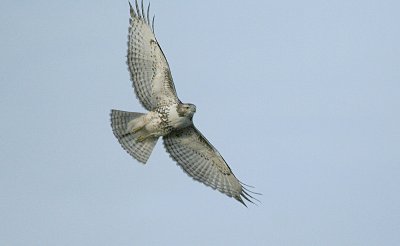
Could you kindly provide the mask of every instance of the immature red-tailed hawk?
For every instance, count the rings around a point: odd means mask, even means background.
[[[195,105],[181,102],[177,96],[168,63],[154,35],[154,17],[150,26],[149,11],[150,4],[145,15],[142,0],[140,9],[136,0],[136,12],[130,4],[130,20],[127,62],[135,92],[142,105],[149,111],[148,114],[111,110],[111,124],[113,132],[121,145],[129,154],[142,163],[146,163],[159,137],[163,137],[165,147],[171,156],[182,168],[192,178],[237,200],[245,205],[243,198],[251,203],[249,192],[235,176],[221,155],[193,125],[193,116],[196,111]]]

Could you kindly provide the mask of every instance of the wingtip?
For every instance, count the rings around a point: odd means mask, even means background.
[[[245,201],[249,202],[255,205],[259,205],[256,203],[261,203],[261,201],[253,196],[256,195],[263,195],[260,193],[254,192],[250,190],[245,187],[242,186],[242,190],[240,194],[236,197],[233,197],[245,206],[247,207],[247,205]],[[246,186],[251,187],[251,186],[246,185]],[[243,184],[244,183],[240,182],[241,183]],[[252,193],[254,195],[251,195]],[[250,192],[251,194],[249,194]]]
[[[247,208],[248,208],[247,204],[242,200],[244,199],[241,199],[240,195],[239,197],[235,197],[235,199],[245,206]]]
[[[140,20],[141,18],[139,6],[137,0],[135,0],[135,6],[137,14],[137,16]]]

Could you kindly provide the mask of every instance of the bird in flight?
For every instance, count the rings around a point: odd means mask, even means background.
[[[154,34],[154,16],[150,22],[149,13],[150,3],[145,14],[142,0],[140,8],[137,0],[135,0],[135,10],[129,2],[130,10],[127,63],[134,90],[140,102],[148,112],[144,113],[129,112],[112,109],[110,114],[112,131],[123,148],[138,161],[145,165],[159,137],[163,138],[164,145],[171,158],[192,178],[235,199],[245,205],[244,199],[253,203],[252,199],[257,200],[248,193],[255,193],[247,189],[243,183],[237,179],[221,155],[193,124],[193,117],[197,107],[189,103],[182,103],[178,97],[167,60]]]

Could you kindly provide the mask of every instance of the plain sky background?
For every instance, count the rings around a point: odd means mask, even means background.
[[[97,1],[1,0],[0,5],[0,128],[0,245],[34,245],[280,245],[400,245],[400,4],[399,0],[277,1],[151,1],[151,12],[156,15],[156,35],[168,59],[179,96],[182,101],[197,104],[195,124],[222,154],[240,180],[255,186],[254,190],[262,193],[260,205],[247,207],[191,179],[170,159],[159,141],[146,166],[139,164],[122,149],[112,134],[109,121],[110,108],[144,112],[134,95],[125,62],[129,9],[127,1]]]

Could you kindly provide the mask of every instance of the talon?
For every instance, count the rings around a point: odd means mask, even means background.
[[[143,136],[139,136],[137,139],[138,142],[143,142],[145,139],[145,137]]]

